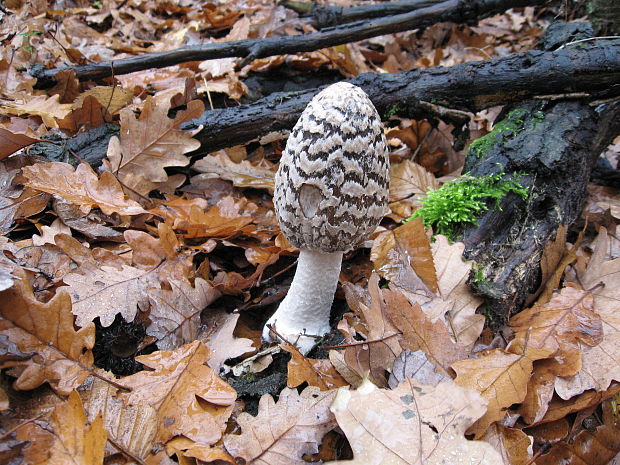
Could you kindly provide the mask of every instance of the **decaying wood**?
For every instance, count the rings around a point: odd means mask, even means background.
[[[613,121],[620,121],[620,100],[594,108],[585,101],[538,101],[522,103],[516,110],[526,112],[522,132],[506,131],[499,141],[478,157],[472,150],[468,155],[464,170],[477,177],[503,172],[510,175],[528,190],[528,198],[524,199],[515,194],[509,194],[502,199],[500,208],[492,208],[480,219],[478,224],[462,231],[466,247],[465,256],[477,262],[479,272],[477,278],[470,283],[485,298],[490,325],[496,327],[505,324],[512,314],[520,310],[530,294],[534,293],[540,284],[540,260],[545,242],[555,239],[559,225],[571,225],[580,215],[586,195],[586,188],[592,168],[599,154],[620,130],[619,124]]]
[[[468,22],[515,6],[538,5],[544,3],[544,0],[447,0],[431,6],[402,14],[372,19],[367,21],[352,23],[314,33],[283,37],[271,37],[263,39],[250,39],[185,47],[169,51],[146,54],[135,57],[86,65],[47,69],[32,68],[29,73],[37,78],[39,88],[50,85],[58,71],[73,69],[80,80],[92,80],[149,69],[170,66],[186,62],[232,57],[243,58],[241,66],[255,59],[277,55],[314,51],[324,48],[374,37],[428,26],[438,22]]]
[[[418,103],[422,101],[455,109],[474,112],[490,107],[519,101],[539,95],[581,92],[593,99],[620,96],[620,40],[594,42],[585,47],[566,47],[555,52],[531,51],[491,60],[461,64],[449,68],[437,67],[424,70],[411,70],[395,74],[363,74],[349,81],[365,90],[382,117],[392,114],[418,118],[428,116]],[[272,132],[291,129],[304,108],[319,89],[311,89],[293,93],[275,93],[248,105],[206,111],[203,116],[184,125],[184,129],[192,130],[203,127],[196,136],[201,143],[200,152],[204,153],[235,145],[243,144]]]

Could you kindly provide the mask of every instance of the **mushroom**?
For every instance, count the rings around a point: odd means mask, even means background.
[[[355,248],[373,232],[387,212],[389,175],[388,151],[379,114],[363,90],[349,83],[342,82],[331,85],[316,95],[301,114],[289,137],[276,174],[274,200],[277,217],[283,234],[300,252],[296,271],[288,293],[277,310],[267,322],[263,331],[263,340],[273,340],[277,338],[269,329],[270,324],[284,338],[293,343],[305,354],[310,351],[318,339],[330,331],[329,316],[339,276],[343,254]]]

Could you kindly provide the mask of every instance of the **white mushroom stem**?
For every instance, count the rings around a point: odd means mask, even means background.
[[[301,249],[297,267],[290,289],[277,310],[268,321],[263,332],[263,338],[268,341],[277,339],[269,330],[268,325],[272,325],[278,333],[289,342],[296,345],[303,354],[309,352],[315,344],[317,338],[323,336],[330,331],[329,317],[340,272],[343,252],[325,253]]]

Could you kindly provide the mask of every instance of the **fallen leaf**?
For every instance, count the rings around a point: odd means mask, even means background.
[[[40,95],[31,98],[27,101],[19,103],[14,102],[8,103],[4,105],[0,105],[0,113],[7,115],[11,115],[20,116],[24,115],[31,116],[39,116],[47,128],[58,128],[58,121],[64,119],[71,110],[70,104],[60,104],[58,95],[54,95],[50,97],[44,95]]]
[[[197,184],[206,179],[218,178],[232,181],[235,187],[246,187],[258,189],[263,188],[273,194],[275,170],[256,166],[246,160],[237,163],[231,160],[226,153],[219,153],[215,155],[208,155],[197,161],[191,168],[204,174],[202,174],[192,177],[191,184]]]
[[[80,108],[87,97],[95,98],[104,109],[111,115],[117,114],[120,110],[131,102],[133,97],[133,93],[128,91],[121,87],[117,86],[95,86],[82,93],[73,101],[72,106],[73,109]]]
[[[602,322],[603,340],[597,345],[583,351],[581,371],[572,376],[556,379],[555,386],[556,392],[564,399],[568,399],[587,390],[605,391],[613,380],[620,381],[620,314],[618,310],[618,301],[620,301],[620,257],[612,260],[608,258],[609,240],[605,228],[600,228],[599,233],[593,246],[594,251],[587,268],[580,276],[580,282],[584,289],[590,290],[594,298],[594,310],[600,317]],[[605,286],[597,286],[601,282]]]
[[[300,394],[294,389],[283,389],[276,404],[270,395],[263,395],[259,401],[258,415],[253,417],[247,413],[241,413],[236,419],[243,432],[239,435],[228,434],[224,436],[224,444],[229,453],[236,459],[242,458],[247,465],[303,465],[307,463],[303,458],[303,454],[313,454],[318,452],[318,447],[323,436],[336,426],[334,417],[329,409],[336,392],[333,390],[321,392],[317,387],[308,387]]]
[[[600,316],[593,311],[594,297],[588,293],[572,287],[565,287],[545,305],[537,305],[521,312],[512,317],[509,323],[515,333],[514,342],[530,347],[548,351],[557,362],[556,367],[556,375],[561,376],[567,376],[574,375],[581,367],[581,355],[582,349],[596,346],[603,340],[603,331]]]
[[[120,144],[115,136],[111,139],[108,154],[110,170],[117,175],[123,184],[134,190],[141,185],[141,178],[154,183],[164,183],[168,180],[168,176],[164,168],[171,166],[186,166],[189,162],[189,158],[184,154],[200,147],[200,143],[192,138],[192,134],[181,131],[180,124],[200,116],[204,110],[204,106],[201,101],[196,100],[189,102],[186,110],[178,112],[174,120],[167,117],[170,107],[170,100],[151,97],[145,101],[140,117],[136,118],[131,109],[126,108],[120,111],[121,126]],[[138,193],[144,195],[149,193],[143,189],[139,189]]]
[[[321,359],[311,359],[307,358],[298,350],[294,346],[284,343],[281,347],[292,355],[291,360],[288,362],[287,369],[288,374],[287,383],[288,388],[294,388],[299,386],[305,382],[310,386],[318,387],[321,391],[325,391],[347,385],[349,385],[344,379],[336,370],[329,360]]]
[[[24,184],[40,191],[60,196],[71,202],[79,205],[84,213],[88,213],[93,208],[98,207],[107,215],[114,213],[126,215],[138,215],[146,212],[137,202],[127,199],[119,182],[110,172],[104,171],[99,179],[88,164],[82,163],[74,170],[72,166],[66,163],[53,162],[49,163],[40,163],[22,168],[23,174],[28,180]]]
[[[93,355],[91,351],[95,341],[95,328],[92,322],[78,331],[74,331],[70,297],[65,291],[59,290],[51,300],[45,303],[40,302],[34,297],[33,290],[24,271],[18,268],[13,273],[19,278],[11,288],[0,292],[0,329],[23,353],[36,353],[36,355],[23,362],[6,362],[3,367],[14,366],[18,377],[14,384],[15,389],[26,390],[34,389],[47,381],[58,393],[66,395],[81,384],[89,374],[88,369],[93,364]]]
[[[188,281],[168,280],[171,290],[163,289],[151,289],[147,291],[150,304],[150,314],[151,323],[147,328],[147,334],[156,337],[159,350],[171,350],[196,339],[199,329],[201,312],[221,295],[212,285],[200,278],[196,278],[193,286]]]
[[[225,312],[210,313],[206,318],[206,329],[202,332],[200,336],[205,342],[211,353],[207,363],[209,367],[220,374],[226,360],[234,358],[256,351],[254,347],[252,339],[235,337],[233,333],[237,324],[240,314],[229,314]]]
[[[51,465],[65,465],[69,464],[82,465],[99,465],[103,463],[104,451],[107,435],[101,416],[97,416],[88,427],[85,413],[81,400],[77,391],[72,391],[67,401],[57,407],[52,415],[55,440],[51,448],[51,455],[47,463]]]
[[[417,218],[392,230],[386,231],[375,238],[371,251],[371,259],[377,272],[392,284],[400,288],[407,289],[413,292],[418,291],[437,293],[438,287],[436,272],[429,241],[421,218]]]
[[[148,299],[146,291],[151,288],[159,288],[159,280],[157,272],[157,268],[145,271],[124,264],[122,269],[109,266],[103,266],[99,267],[92,263],[86,263],[75,272],[69,273],[62,278],[67,286],[67,290],[73,304],[73,312],[76,316],[76,325],[82,327],[91,323],[95,318],[99,317],[101,325],[105,327],[110,326],[114,321],[116,314],[120,313],[126,322],[132,322],[139,308],[145,311],[148,307]]]
[[[457,374],[455,382],[460,386],[477,390],[488,403],[487,411],[476,423],[469,428],[468,432],[480,438],[491,424],[502,419],[505,415],[507,408],[514,404],[520,403],[525,397],[527,384],[532,372],[533,361],[549,357],[549,352],[527,347],[524,353],[511,353],[501,349],[491,349],[478,358],[462,360],[453,364],[452,368]]]
[[[120,394],[129,405],[150,404],[157,412],[159,427],[156,440],[164,443],[176,435],[183,435],[194,441],[205,445],[214,444],[220,439],[232,410],[236,395],[236,391],[223,381],[205,364],[209,356],[209,350],[199,341],[194,341],[173,351],[158,351],[148,355],[139,356],[135,359],[154,371],[145,371],[123,378],[122,384],[133,391]]]
[[[396,290],[385,289],[381,291],[385,304],[386,313],[398,331],[402,333],[401,340],[401,346],[405,349],[412,351],[423,350],[431,363],[435,366],[439,373],[445,376],[451,376],[450,364],[467,357],[472,349],[468,347],[452,341],[450,333],[443,320],[431,321],[418,304],[411,305],[405,296]]]
[[[439,188],[439,183],[433,174],[427,171],[425,168],[410,160],[405,160],[399,164],[391,166],[390,173],[390,177],[389,200],[392,213],[387,216],[396,221],[401,221],[409,217],[422,204],[418,201],[430,190],[435,190]]]
[[[4,128],[0,128],[0,161],[15,152],[36,142],[37,142],[37,139],[32,138],[24,134],[14,133]]]
[[[484,414],[484,401],[475,390],[462,388],[451,381],[443,382],[434,387],[415,384],[413,380],[407,379],[393,390],[379,389],[366,379],[356,391],[340,388],[331,408],[353,451],[354,459],[350,461],[332,461],[328,465],[365,465],[443,463],[464,463],[480,465],[484,464],[495,465],[501,462],[501,457],[490,444],[482,441],[467,441],[464,436],[468,427]]]
[[[450,380],[451,378],[440,374],[435,371],[435,366],[428,360],[424,351],[418,350],[413,352],[409,350],[404,350],[394,362],[388,382],[389,388],[394,389],[407,378],[413,379],[416,383],[431,386],[435,386],[443,381]]]
[[[496,423],[489,427],[482,439],[492,445],[495,450],[499,452],[501,456],[501,461],[497,464],[512,465],[531,465],[531,452],[530,454],[531,442],[527,434],[521,430],[512,428],[508,428]]]

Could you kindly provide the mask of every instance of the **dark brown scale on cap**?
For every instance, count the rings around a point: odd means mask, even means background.
[[[349,83],[337,83],[325,89],[315,96],[303,112],[291,133],[282,156],[275,180],[276,185],[274,196],[277,216],[283,233],[292,244],[299,248],[326,252],[349,251],[369,236],[375,229],[388,210],[389,159],[386,141],[379,116],[373,104],[363,90]]]

